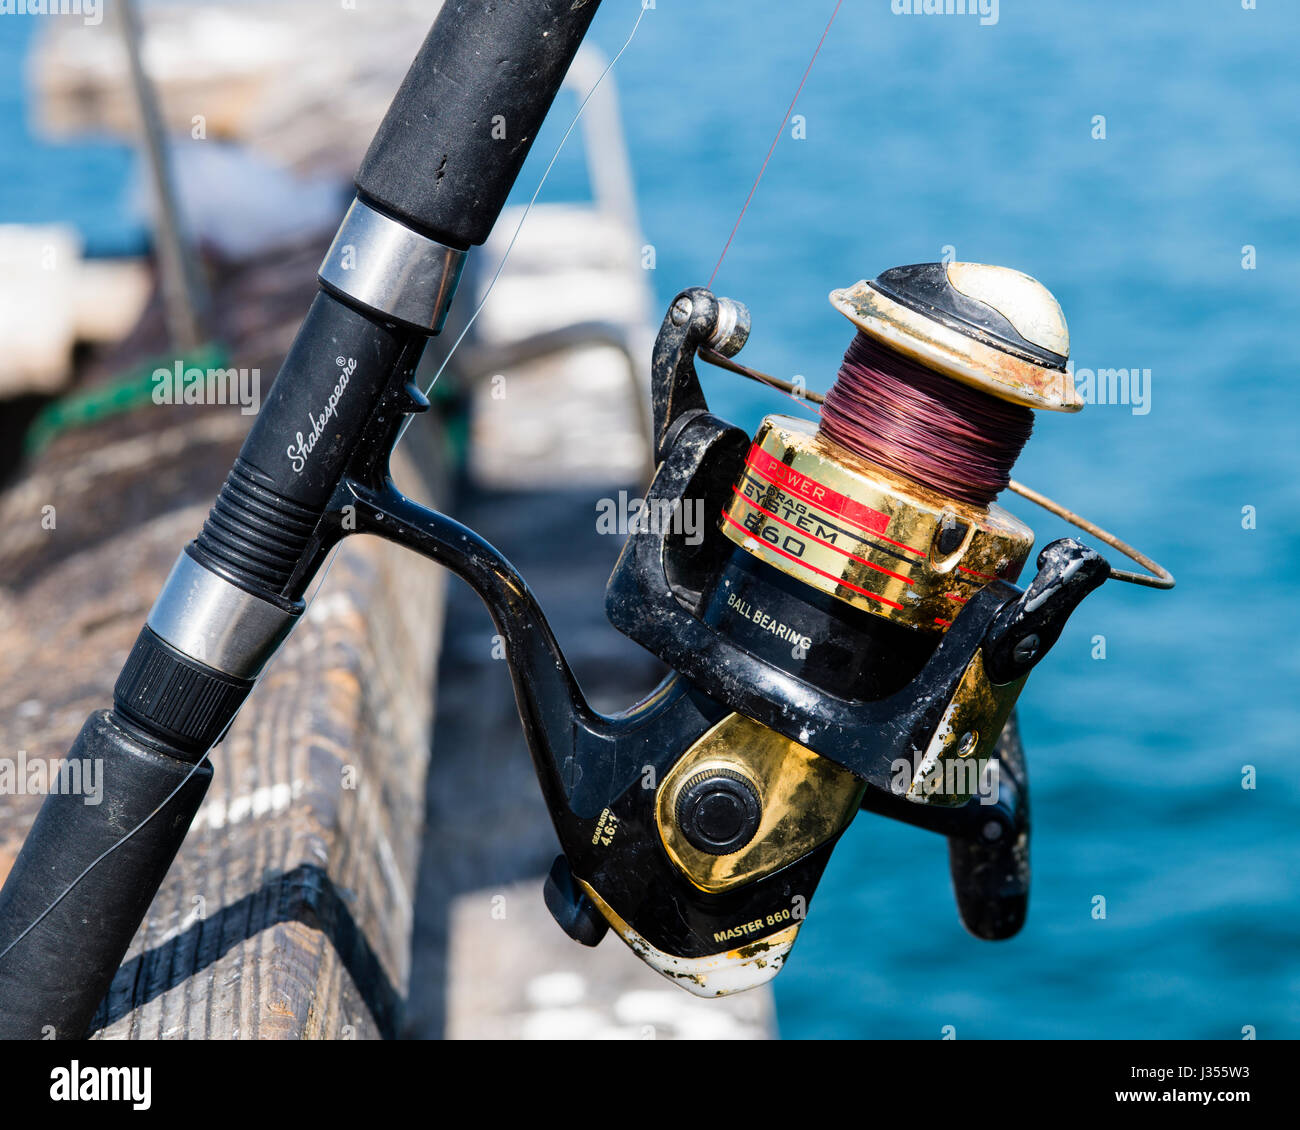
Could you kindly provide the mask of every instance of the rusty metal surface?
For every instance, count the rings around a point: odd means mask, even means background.
[[[1049,368],[1008,354],[958,332],[883,295],[863,280],[850,287],[830,292],[831,304],[864,332],[905,355],[955,379],[997,397],[1035,409],[1076,412],[1083,408],[1083,401],[1075,390],[1071,371]]]

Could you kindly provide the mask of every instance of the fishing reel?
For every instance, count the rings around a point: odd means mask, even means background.
[[[1034,542],[1031,530],[992,502],[1027,434],[1030,409],[1076,410],[1064,320],[1052,295],[1030,278],[1001,268],[935,264],[896,269],[831,297],[860,330],[817,424],[769,415],[754,437],[710,413],[696,370],[696,356],[730,365],[748,337],[749,314],[741,304],[695,287],[676,296],[655,341],[652,369],[654,475],[636,531],[629,536],[606,589],[609,621],[673,670],[645,700],[612,717],[589,707],[527,583],[503,555],[470,529],[401,495],[389,476],[388,458],[410,414],[428,409],[411,364],[399,365],[368,416],[327,507],[298,552],[283,591],[299,594],[343,536],[368,532],[413,549],[462,577],[483,599],[504,644],[526,740],[562,850],[543,888],[547,908],[572,938],[594,946],[612,928],[648,965],[698,996],[719,996],[766,983],[782,968],[831,852],[856,812],[863,808],[946,835],[958,909],[967,928],[982,939],[1009,938],[1024,924],[1029,881],[1027,779],[1011,713],[1027,675],[1055,642],[1078,602],[1115,572],[1098,552],[1068,538],[1047,546],[1025,591],[1014,585]],[[702,505],[704,532],[672,517]],[[116,697],[123,711],[140,697],[128,688]]]
[[[695,367],[697,356],[728,365],[748,338],[749,314],[741,304],[695,287],[676,296],[657,336],[652,365],[654,476],[645,500],[646,520],[629,536],[606,589],[610,623],[673,669],[652,694],[623,713],[605,717],[588,706],[537,603],[510,561],[473,531],[400,495],[388,475],[388,456],[408,414],[429,406],[407,373],[386,387],[295,575],[315,576],[332,546],[347,533],[372,533],[420,552],[460,576],[481,595],[503,639],[524,732],[562,850],[544,885],[545,904],[570,937],[593,946],[612,928],[650,966],[695,994],[712,998],[770,981],[790,951],[833,847],[858,810],[865,809],[944,834],[961,921],[979,938],[1004,939],[1021,929],[1028,905],[1028,782],[1011,712],[1028,674],[1051,648],[1078,602],[1116,572],[1098,552],[1068,538],[1046,546],[1026,590],[1014,584],[1032,549],[1032,531],[992,502],[1028,433],[1031,409],[1076,410],[1064,320],[1054,298],[1034,279],[993,266],[933,264],[892,270],[831,297],[860,330],[817,424],[787,416],[767,416],[754,437],[710,413]],[[702,505],[704,536],[675,514]]]
[[[907,444],[867,446],[831,422],[855,391],[842,375],[818,425],[788,416],[768,416],[753,437],[709,413],[694,361],[734,357],[748,337],[749,314],[741,304],[695,287],[676,296],[657,336],[652,369],[656,474],[646,496],[647,521],[629,537],[608,584],[605,609],[612,624],[674,670],[648,698],[621,715],[601,718],[585,705],[548,632],[517,631],[511,666],[526,732],[563,850],[545,884],[546,905],[571,938],[594,946],[611,927],[649,966],[701,997],[727,994],[770,981],[787,958],[834,844],[861,808],[947,836],[958,910],[968,931],[986,940],[1011,937],[1025,921],[1029,882],[1027,777],[1011,711],[1030,671],[1051,648],[1076,605],[1112,573],[1101,554],[1069,538],[1045,547],[1027,589],[1014,586],[1034,542],[1029,528],[983,496],[953,497],[934,488],[950,465],[911,477],[887,466]],[[1080,408],[1066,365],[1068,337],[1058,304],[1035,280],[1000,267],[934,264],[896,269],[831,297],[879,350],[878,363],[924,369],[924,383],[961,386],[967,414],[937,420],[956,432],[988,414]],[[700,503],[708,517],[702,539],[667,518]]]

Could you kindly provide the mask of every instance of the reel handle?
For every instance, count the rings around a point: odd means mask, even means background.
[[[1003,819],[969,820],[971,827],[965,834],[948,835],[949,868],[960,918],[968,932],[983,940],[1000,941],[1018,934],[1027,917],[1030,880],[1030,813],[1026,764],[1015,711],[1003,729],[994,752],[999,764],[1000,792],[997,815]]]

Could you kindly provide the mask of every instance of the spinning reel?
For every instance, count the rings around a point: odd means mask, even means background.
[[[935,471],[912,478],[867,459],[810,422],[769,415],[752,438],[709,412],[694,365],[697,353],[731,358],[747,340],[749,315],[741,304],[694,287],[676,297],[657,337],[652,368],[656,473],[645,500],[650,514],[670,514],[699,499],[710,518],[702,541],[655,522],[630,535],[608,585],[605,605],[611,623],[674,670],[647,699],[613,718],[589,710],[523,585],[501,584],[505,563],[462,554],[459,565],[432,551],[480,590],[507,640],[521,717],[563,851],[545,883],[545,903],[571,938],[594,946],[611,927],[650,966],[699,996],[724,995],[769,981],[786,960],[833,846],[860,807],[946,835],[958,907],[966,928],[983,939],[1010,938],[1024,924],[1029,883],[1027,779],[1011,712],[1028,674],[1054,644],[1071,612],[1112,572],[1099,553],[1071,539],[1053,542],[1038,557],[1038,573],[1024,592],[1013,584],[1031,551],[1033,532],[990,501],[950,498],[931,487]],[[1068,411],[1080,407],[1065,366],[1069,338],[1056,300],[1034,280],[1002,268],[935,264],[898,269],[831,296],[834,303],[898,365],[920,364],[933,385],[960,382],[981,411],[996,397],[1028,417],[1028,406]],[[390,539],[397,514],[375,515]]]

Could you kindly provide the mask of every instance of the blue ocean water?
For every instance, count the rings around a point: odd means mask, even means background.
[[[129,202],[129,187],[135,156],[126,148],[110,139],[88,138],[74,145],[50,145],[40,140],[35,125],[35,115],[28,94],[28,70],[31,43],[43,30],[43,21],[76,17],[0,15],[0,223],[73,223],[80,230],[88,255],[139,254],[147,237]],[[103,34],[116,34],[102,25]]]
[[[996,25],[968,16],[893,15],[890,0],[845,3],[797,106],[806,137],[784,135],[715,284],[751,306],[755,328],[743,359],[825,389],[853,330],[826,303],[826,292],[894,265],[955,256],[1020,268],[1051,287],[1069,318],[1077,366],[1151,370],[1148,405],[1090,405],[1080,416],[1041,415],[1016,475],[1139,544],[1179,577],[1172,594],[1110,584],[1087,601],[1029,684],[1020,711],[1033,782],[1035,883],[1028,926],[1014,941],[989,945],[966,936],[956,919],[941,839],[863,814],[836,851],[789,964],[774,984],[785,1037],[940,1037],[1102,1037],[1300,1036],[1300,801],[1296,717],[1300,465],[1295,335],[1300,182],[1300,6],[1264,0],[1252,11],[1235,0],[1001,0]],[[706,281],[834,3],[681,4],[658,0],[616,71],[646,237],[656,247],[655,290],[664,305],[680,287]],[[21,97],[22,61],[32,21],[0,17],[0,221],[76,220],[93,250],[129,249],[142,238],[123,201],[130,157],[111,144],[52,149],[29,137]],[[746,427],[790,402],[727,376],[707,378],[716,407]],[[637,13],[636,0],[605,0],[592,35],[609,54],[620,46]],[[550,123],[520,181],[526,199],[565,123]],[[1047,541],[1069,531],[1014,497],[1004,501]],[[581,181],[580,164],[565,155],[544,198],[564,197]],[[1093,137],[1095,115],[1105,115],[1105,140]]]
[[[889,0],[843,6],[797,105],[807,137],[784,135],[715,284],[752,307],[749,363],[827,388],[853,330],[826,302],[826,292],[898,264],[956,257],[1013,266],[1039,278],[1058,296],[1070,322],[1076,366],[1150,369],[1149,405],[1091,405],[1078,415],[1041,414],[1016,475],[1145,548],[1179,578],[1169,594],[1111,583],[1089,599],[1029,683],[1020,710],[1033,784],[1034,886],[1027,928],[1010,943],[988,944],[964,934],[951,898],[944,842],[931,834],[861,815],[837,848],[790,961],[775,983],[781,1032],[788,1037],[939,1037],[948,1024],[965,1037],[1185,1037],[1300,1036],[1300,773],[1296,766],[1300,469],[1294,264],[1300,251],[1300,5],[1201,0],[1136,4],[1122,0],[1003,0],[994,26],[969,16],[893,15]],[[657,249],[656,291],[665,305],[681,286],[706,281],[833,6],[829,3],[657,6],[617,70],[647,236]],[[713,376],[709,390],[726,414],[748,426],[790,402],[744,383]],[[1046,541],[1070,531],[1013,495],[1004,501]],[[625,33],[629,5],[605,5],[597,31],[612,51]],[[1105,140],[1093,139],[1094,115],[1105,115]],[[1243,270],[1244,246],[1256,248],[1256,269]],[[1092,917],[1095,895],[1106,898],[1106,919]],[[1255,789],[1242,789],[1245,765],[1255,766]]]

